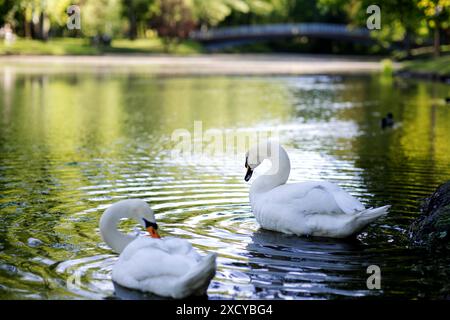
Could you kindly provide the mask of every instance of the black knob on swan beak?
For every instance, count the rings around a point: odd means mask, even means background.
[[[245,164],[245,168],[247,168],[247,171],[244,179],[247,183],[249,181],[253,173],[253,171],[248,164],[248,158],[246,158]]]

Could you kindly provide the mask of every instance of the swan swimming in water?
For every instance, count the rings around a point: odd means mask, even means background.
[[[250,201],[253,213],[261,227],[265,229],[301,236],[313,236],[343,238],[356,234],[369,224],[387,213],[390,205],[377,208],[366,209],[362,203],[335,184],[325,181],[313,181],[300,183],[286,184],[290,173],[290,161],[287,153],[283,147],[276,142],[272,141],[259,144],[250,149],[246,155],[245,166],[247,170],[244,181],[249,181],[255,168],[268,158],[272,163],[272,167],[263,175],[257,178],[252,184],[250,190]]]
[[[152,210],[145,201],[134,199],[120,201],[108,208],[103,214],[100,220],[100,230],[103,240],[116,252],[120,254],[119,258],[112,270],[112,280],[124,287],[152,293],[165,297],[182,298],[192,295],[201,295],[205,294],[209,284],[216,272],[216,254],[210,254],[205,257],[201,257],[187,240],[171,237],[160,238],[157,231],[158,227]],[[144,226],[149,233],[151,237],[135,237],[124,234],[117,230],[117,226],[122,218],[133,218],[139,223]]]

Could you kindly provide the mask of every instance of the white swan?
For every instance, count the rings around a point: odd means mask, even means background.
[[[313,181],[301,183],[285,184],[288,179],[290,171],[290,161],[287,153],[284,148],[275,141],[261,143],[253,147],[247,152],[245,166],[247,170],[245,181],[249,181],[254,169],[265,159],[269,159],[272,163],[272,167],[263,175],[257,178],[252,184],[250,190],[250,201],[253,213],[262,228],[275,231],[302,236],[306,235],[326,237],[343,238],[356,234],[373,221],[387,213],[390,206],[366,209],[362,203],[336,185],[326,181]]]
[[[216,271],[216,254],[211,254],[202,258],[195,250],[187,240],[170,237],[160,238],[157,232],[157,226],[153,212],[144,200],[130,199],[117,202],[105,211],[100,220],[100,230],[102,238],[115,252],[120,253],[119,258],[112,271],[112,280],[125,287],[155,294],[165,297],[182,298],[192,295],[201,295],[205,293],[208,286]],[[151,237],[135,237],[121,233],[117,230],[117,226],[122,218],[133,218],[145,227]]]

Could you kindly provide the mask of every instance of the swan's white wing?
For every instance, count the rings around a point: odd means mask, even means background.
[[[175,285],[178,280],[192,269],[198,262],[200,257],[186,240],[178,239],[154,239],[146,237],[140,237],[135,240],[124,249],[113,269],[113,280],[124,286],[145,291],[150,291],[154,292],[166,288],[171,291],[171,286]]]
[[[349,214],[356,213],[366,208],[355,198],[337,186],[331,183],[323,181],[312,181],[302,183],[286,184],[275,188],[262,196],[266,198],[265,204],[273,207],[276,203],[280,206],[294,208],[296,212],[307,213],[336,214],[340,214],[344,213]]]
[[[343,238],[358,232],[369,223],[387,213],[389,206],[373,209],[365,209],[363,204],[336,185],[325,181],[281,185],[269,191],[260,193],[250,192],[250,199],[253,212],[259,224],[264,228],[289,234],[308,235]]]
[[[344,212],[347,214],[354,214],[361,211],[365,210],[365,206],[357,199],[352,196],[348,193],[341,189],[342,188],[337,187],[337,189],[333,191],[332,192],[332,193],[337,204],[342,210]]]

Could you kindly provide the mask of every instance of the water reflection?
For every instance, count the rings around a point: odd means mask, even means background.
[[[357,297],[371,294],[366,287],[366,278],[363,271],[370,265],[370,260],[360,255],[364,248],[357,239],[339,240],[333,240],[322,238],[301,238],[258,229],[252,237],[252,241],[247,247],[249,254],[249,264],[251,268],[251,281],[255,286],[257,295],[261,297],[282,298],[328,298],[334,294]]]
[[[142,75],[80,72],[76,74],[15,74],[13,69],[3,68],[0,80],[0,112],[2,116],[0,130],[0,298],[120,298],[147,298],[114,286],[110,279],[112,266],[117,258],[101,240],[98,231],[98,220],[105,208],[115,201],[126,198],[140,198],[150,202],[155,210],[163,234],[186,238],[202,252],[219,252],[218,271],[208,290],[208,299],[249,298],[300,299],[318,299],[360,297],[445,297],[450,290],[445,286],[450,277],[445,267],[450,261],[447,256],[433,257],[423,252],[408,248],[405,233],[408,224],[417,216],[417,201],[428,194],[441,182],[450,178],[450,127],[450,108],[437,102],[448,94],[448,86],[411,81],[399,88],[391,81],[376,76],[220,77],[154,77]],[[261,230],[252,215],[248,201],[248,185],[243,182],[243,159],[226,158],[207,161],[171,159],[172,131],[179,128],[192,129],[196,120],[201,120],[204,129],[238,129],[244,132],[264,128],[277,128],[292,160],[291,182],[324,179],[337,183],[368,206],[393,205],[391,213],[351,241],[291,237]],[[365,287],[366,269],[369,264],[379,264],[383,273],[382,291],[372,291]],[[381,116],[393,112],[399,126],[383,131],[379,125]],[[75,275],[81,280],[78,286],[67,287],[68,279]],[[128,223],[123,229],[131,232],[136,225]]]

